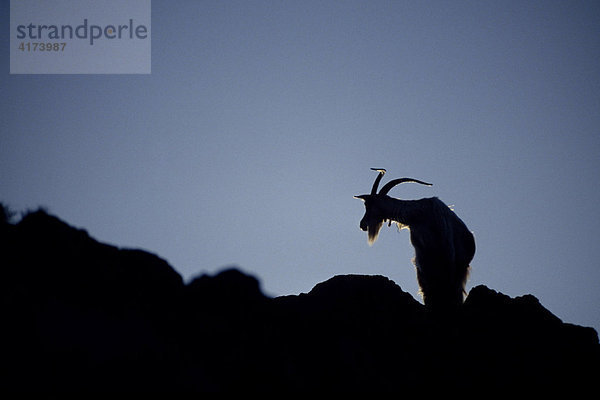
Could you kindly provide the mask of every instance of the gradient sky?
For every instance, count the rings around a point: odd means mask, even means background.
[[[512,296],[531,293],[563,321],[600,328],[599,204],[600,140],[600,4],[596,1],[476,1],[464,2],[386,1],[152,1],[152,75],[9,75],[8,34],[10,2],[2,0],[0,8],[5,35],[0,45],[4,60],[0,83],[0,198],[16,211],[42,207],[101,241],[120,246],[146,249],[166,259],[186,280],[233,265],[260,278],[262,289],[271,296],[307,292],[316,284],[338,274],[383,274],[417,297],[417,287],[408,232],[385,227],[372,248],[358,227],[365,207],[351,196],[368,192],[376,175],[369,167],[387,168],[385,180],[406,176],[434,183],[432,187],[409,184],[398,186],[389,195],[408,199],[437,196],[452,207],[475,234],[477,247],[468,288],[482,284]]]

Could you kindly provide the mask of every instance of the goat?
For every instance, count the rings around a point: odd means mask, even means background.
[[[416,269],[417,280],[425,306],[432,310],[445,310],[454,309],[462,304],[471,262],[475,253],[475,243],[473,235],[461,219],[446,205],[436,197],[413,200],[403,200],[390,197],[387,194],[393,187],[401,183],[410,182],[431,186],[431,184],[411,178],[401,178],[390,181],[377,193],[378,185],[387,170],[371,168],[379,173],[375,180],[370,194],[354,196],[363,201],[366,209],[365,214],[360,222],[360,230],[368,232],[368,242],[371,246],[376,240],[385,221],[390,226],[392,222],[397,224],[399,229],[406,228],[410,230],[410,240],[415,250],[414,262]]]

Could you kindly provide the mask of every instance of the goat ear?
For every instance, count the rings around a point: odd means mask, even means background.
[[[352,196],[356,199],[362,200],[364,202],[366,200],[366,196],[368,195],[359,195],[355,196]]]

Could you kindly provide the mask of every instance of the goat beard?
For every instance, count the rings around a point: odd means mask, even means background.
[[[379,233],[383,225],[384,221],[382,221],[373,225],[369,225],[367,230],[368,236],[368,244],[371,245],[377,240],[378,236]]]

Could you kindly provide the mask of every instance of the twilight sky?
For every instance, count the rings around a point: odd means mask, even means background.
[[[351,196],[368,193],[376,175],[369,167],[387,168],[385,180],[406,176],[434,183],[432,188],[408,183],[391,190],[390,195],[407,199],[436,196],[452,207],[474,233],[477,247],[468,288],[482,284],[512,296],[530,293],[564,321],[600,328],[600,263],[598,259],[600,216],[600,6],[597,1],[363,1],[152,1],[152,75],[9,75],[9,54],[7,34],[0,44],[4,61],[0,79],[0,199],[16,211],[43,207],[102,242],[148,250],[167,260],[186,280],[233,265],[258,277],[268,295],[298,294],[337,274],[383,274],[417,297],[417,287],[408,232],[385,227],[372,248],[358,227],[365,207]],[[9,1],[0,2],[0,13],[5,34],[9,25]]]

